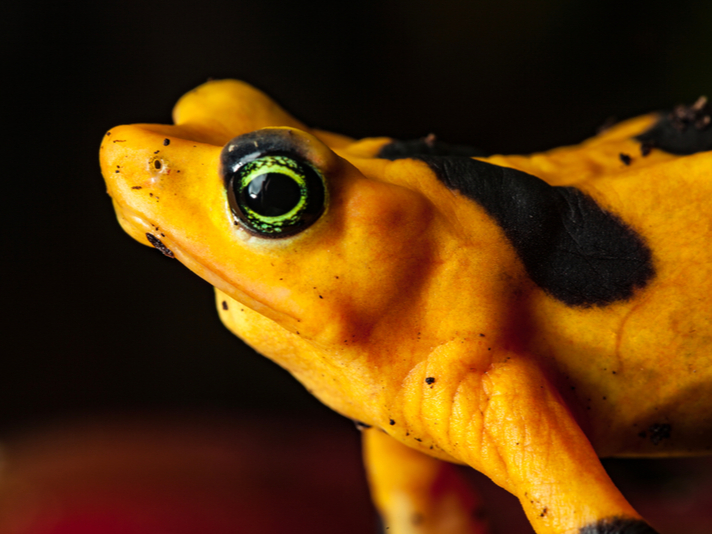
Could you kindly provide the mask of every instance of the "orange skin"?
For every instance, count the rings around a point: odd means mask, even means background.
[[[640,156],[640,143],[632,138],[655,123],[655,114],[629,120],[582,144],[530,156],[492,156],[483,160],[528,172],[554,185],[575,185],[642,235],[652,252],[656,277],[630,299],[603,306],[571,307],[551,297],[531,281],[502,230],[480,205],[445,187],[424,162],[412,159],[390,161],[374,157],[389,138],[355,140],[305,127],[248,84],[229,80],[209,82],[182,97],[174,111],[175,126],[137,124],[108,131],[101,148],[102,170],[121,225],[132,237],[147,245],[147,232],[162,242],[182,263],[215,286],[220,317],[230,330],[293,374],[308,390],[341,414],[368,424],[366,458],[378,506],[394,532],[450,532],[428,515],[417,523],[392,519],[407,508],[462,515],[454,532],[483,532],[479,521],[465,519],[475,498],[457,489],[458,507],[422,504],[433,498],[433,457],[472,466],[518,497],[537,534],[573,533],[604,518],[639,518],[608,477],[598,456],[702,454],[712,451],[712,220],[709,215],[711,152],[682,157],[654,149],[647,157]],[[329,199],[325,213],[305,231],[284,239],[263,239],[235,224],[218,164],[222,147],[237,135],[271,127],[291,128],[292,136],[308,146],[309,156],[326,178]],[[383,469],[383,458],[406,469],[418,483],[394,482]],[[671,437],[656,442],[641,437],[653,424],[672,424]],[[622,164],[620,153],[632,155],[631,165]]]

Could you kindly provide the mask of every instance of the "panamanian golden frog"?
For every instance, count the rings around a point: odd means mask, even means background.
[[[446,145],[431,137],[405,143],[386,138],[354,139],[306,127],[261,92],[242,82],[224,80],[208,82],[182,97],[174,109],[174,125],[143,124],[117,127],[106,133],[101,149],[102,170],[121,225],[132,237],[175,258],[216,287],[218,313],[225,325],[257,350],[283,366],[329,407],[359,422],[364,434],[365,458],[375,501],[391,533],[482,533],[486,528],[470,511],[477,499],[453,477],[447,462],[466,463],[515,495],[538,534],[651,534],[655,532],[626,501],[602,468],[599,457],[703,454],[712,452],[712,134],[704,98],[694,105],[624,121],[580,145],[528,156],[483,156],[465,147]]]

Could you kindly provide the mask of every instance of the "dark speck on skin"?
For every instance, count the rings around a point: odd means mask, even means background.
[[[435,381],[435,378],[433,377],[427,377],[425,380],[425,381],[428,385],[432,385]]]
[[[166,138],[165,140],[164,138],[163,144],[164,146],[168,146],[170,143],[170,139]]]
[[[394,425],[396,424],[395,420],[391,419],[390,418],[389,423],[390,425]]]
[[[630,155],[624,153],[620,153],[619,156],[620,160],[627,166],[631,164],[632,159]]]
[[[227,301],[223,300],[222,302],[222,306],[223,310],[229,310]]]

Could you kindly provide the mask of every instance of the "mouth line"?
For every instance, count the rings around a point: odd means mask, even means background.
[[[130,236],[143,244],[154,247],[169,258],[176,259],[186,267],[213,286],[254,311],[276,322],[291,331],[297,331],[300,320],[292,315],[275,310],[257,299],[245,291],[235,286],[219,274],[195,258],[176,243],[158,226],[147,221],[145,217],[133,209],[113,203],[121,226]]]

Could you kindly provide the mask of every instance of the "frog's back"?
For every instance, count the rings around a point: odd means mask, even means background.
[[[712,246],[712,150],[712,128],[691,124],[675,124],[671,116],[654,114],[630,120],[580,145],[531,156],[496,156],[468,159],[461,153],[448,155],[414,154],[429,165],[440,182],[480,205],[497,222],[537,287],[529,296],[530,350],[552,371],[559,388],[581,420],[598,452],[603,455],[662,455],[712,452]]]
[[[579,411],[579,418],[587,420],[589,436],[601,455],[663,455],[712,453],[712,246],[712,153],[708,148],[710,131],[705,128],[698,152],[691,146],[691,154],[676,155],[662,150],[649,150],[644,140],[631,135],[649,128],[643,117],[621,128],[626,134],[599,153],[587,168],[564,179],[560,172],[553,173],[553,182],[572,183],[608,212],[613,214],[642,241],[649,252],[643,271],[648,273],[627,297],[581,307],[571,306],[549,295],[540,295],[532,309],[536,333],[532,341],[533,352],[553,357],[560,390]],[[527,170],[547,176],[547,169],[536,169],[536,158],[527,161]],[[568,161],[567,149],[560,149],[553,162]],[[538,163],[551,171],[551,160]],[[588,144],[606,144],[596,138]],[[612,265],[620,259],[609,257]]]

